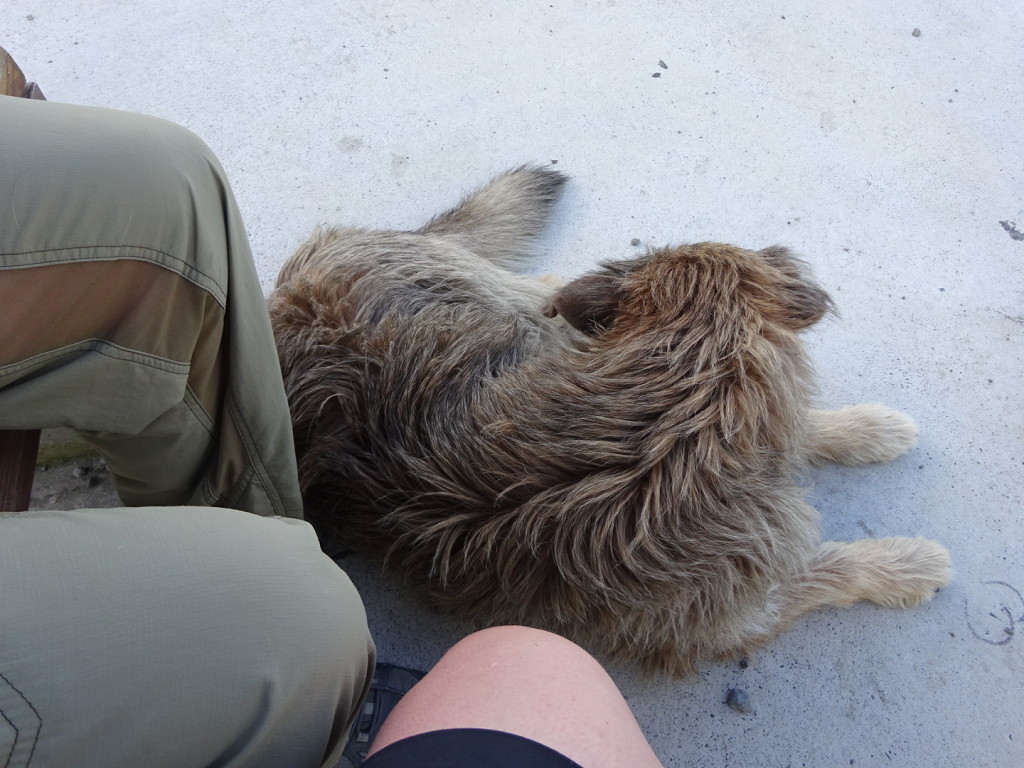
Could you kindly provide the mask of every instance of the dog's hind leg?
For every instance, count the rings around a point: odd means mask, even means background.
[[[442,237],[504,268],[516,270],[524,268],[533,251],[536,240],[548,222],[555,204],[568,177],[550,168],[537,166],[522,166],[499,176],[464,199],[454,208],[432,219],[417,233]]]
[[[938,543],[921,538],[892,537],[880,539],[864,539],[851,542],[824,542],[805,571],[791,581],[776,588],[769,597],[771,607],[779,613],[781,627],[803,613],[828,605],[842,606],[866,599],[882,606],[907,608],[929,600],[939,588],[948,584],[953,575],[948,551]]]
[[[821,463],[828,461],[844,464],[855,465],[889,461],[907,452],[916,445],[918,431],[915,422],[906,414],[879,404],[862,404],[835,410],[812,410],[808,412],[806,446],[807,456],[812,462]]]

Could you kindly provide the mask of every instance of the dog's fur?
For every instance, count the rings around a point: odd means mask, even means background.
[[[753,251],[711,242],[672,248],[609,264],[556,290],[549,282],[514,273],[544,225],[566,179],[549,168],[523,167],[501,176],[415,233],[333,229],[319,231],[284,265],[270,307],[295,428],[302,491],[313,522],[332,526],[355,548],[376,553],[423,584],[438,601],[483,623],[524,623],[552,629],[597,649],[673,675],[688,673],[697,659],[743,652],[772,638],[797,616],[815,607],[865,600],[902,608],[928,600],[950,577],[948,552],[933,541],[905,538],[819,543],[818,516],[792,478],[808,461],[871,462],[892,459],[914,446],[917,428],[906,415],[875,404],[824,412],[809,409],[809,368],[797,335],[830,310],[831,300],[784,247]]]

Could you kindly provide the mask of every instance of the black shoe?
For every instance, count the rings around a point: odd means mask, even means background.
[[[426,673],[389,664],[377,663],[369,690],[363,706],[363,710],[354,723],[342,756],[335,768],[358,768],[366,758],[367,753],[383,722],[398,702]]]

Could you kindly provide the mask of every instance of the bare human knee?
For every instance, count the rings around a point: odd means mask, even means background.
[[[587,768],[622,765],[660,766],[621,694],[601,665],[580,647],[556,634],[524,627],[503,626],[475,632],[452,647],[424,679],[400,702],[380,731],[371,753],[399,740],[423,732],[455,728],[480,728],[516,734],[549,746]]]

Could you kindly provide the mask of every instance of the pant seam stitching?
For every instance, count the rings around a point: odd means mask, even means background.
[[[139,364],[168,373],[180,375],[188,375],[190,365],[148,353],[120,346],[112,342],[94,337],[55,349],[46,351],[0,367],[0,379],[13,374],[17,374],[36,365],[78,353],[86,353],[91,352],[126,362]]]
[[[199,401],[191,387],[187,383],[182,401],[200,424],[204,427],[211,437],[215,437],[215,422]]]
[[[229,392],[225,397],[225,403],[229,410],[239,435],[243,442],[250,460],[251,466],[258,476],[275,513],[280,516],[285,514],[284,505],[272,483],[268,482],[269,474],[257,449],[248,428],[232,396]]]

